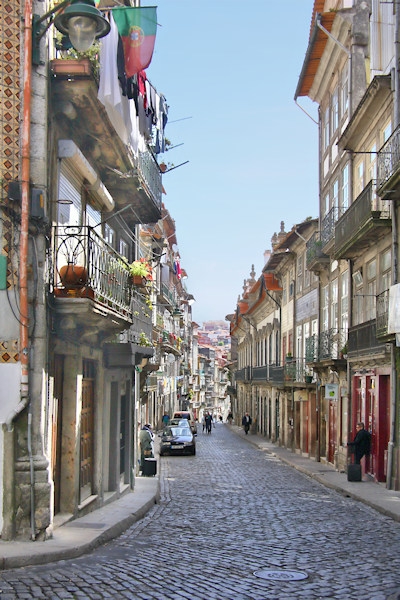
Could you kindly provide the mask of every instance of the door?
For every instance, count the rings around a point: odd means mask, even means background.
[[[62,399],[63,382],[64,374],[64,357],[61,355],[55,355],[54,360],[54,392],[52,418],[52,452],[51,456],[52,464],[52,475],[54,486],[54,514],[60,513],[60,481],[61,477],[62,441],[62,408],[63,404]]]
[[[390,427],[390,375],[383,375],[375,377],[371,377],[370,393],[371,401],[371,411],[370,422],[367,427],[371,433],[371,443],[370,472],[378,482],[386,482],[387,451]]]
[[[93,361],[84,361],[83,371],[82,392],[82,403],[80,425],[80,502],[92,495],[93,479],[93,464],[94,460],[93,453],[94,446],[93,442],[94,438],[94,379],[95,369]]]
[[[328,462],[334,464],[335,454],[336,450],[337,430],[337,401],[329,400],[329,430],[328,453]]]
[[[123,485],[125,482],[125,473],[127,461],[126,459],[127,445],[127,430],[128,422],[126,408],[127,410],[127,399],[125,394],[121,395],[120,418],[120,458],[120,480]]]
[[[309,446],[309,401],[303,401],[302,404],[302,451],[308,455],[310,451]]]

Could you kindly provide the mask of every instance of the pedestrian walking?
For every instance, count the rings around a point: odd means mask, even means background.
[[[233,416],[232,412],[229,412],[227,418],[228,424],[232,426]]]
[[[165,412],[162,418],[162,423],[163,427],[166,427],[168,425],[170,417],[168,417],[170,416],[166,413]]]
[[[213,423],[213,418],[211,414],[212,413],[207,412],[205,418],[206,433],[211,434],[212,427]]]
[[[245,434],[247,435],[249,431],[252,421],[251,417],[248,412],[246,412],[242,419],[242,425],[244,428]]]
[[[348,443],[348,445],[354,452],[355,464],[359,464],[363,456],[370,454],[371,440],[371,435],[364,427],[364,422],[359,422],[356,427],[357,431],[353,441]]]

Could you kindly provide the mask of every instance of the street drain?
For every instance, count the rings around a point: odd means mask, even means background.
[[[296,581],[308,578],[308,574],[302,572],[287,570],[276,570],[264,569],[253,573],[257,577],[269,580],[284,581]]]

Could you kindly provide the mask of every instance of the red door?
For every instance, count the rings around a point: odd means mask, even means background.
[[[378,482],[382,482],[386,481],[386,471],[387,449],[389,439],[390,423],[390,375],[381,375],[371,378],[370,391],[370,402],[371,410],[369,426],[372,436],[371,444],[370,471]]]

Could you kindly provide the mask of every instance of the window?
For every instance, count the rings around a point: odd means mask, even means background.
[[[332,191],[333,195],[332,200],[332,207],[337,208],[339,205],[339,183],[337,179],[336,179],[333,184]]]
[[[364,162],[365,161],[361,160],[356,164],[355,171],[354,192],[355,198],[357,198],[364,188]]]
[[[336,131],[339,125],[339,108],[338,91],[337,89],[333,92],[332,97],[331,113],[332,117],[332,134]]]
[[[392,129],[391,122],[390,122],[384,127],[383,132],[383,143],[385,143],[389,138],[392,132]]]
[[[324,286],[322,289],[322,308],[321,313],[322,323],[321,323],[323,331],[327,331],[329,326],[329,290],[328,286]]]
[[[326,216],[328,213],[330,208],[330,204],[329,193],[328,193],[324,195],[323,210],[323,216]]]
[[[331,328],[337,330],[338,326],[338,280],[337,278],[331,281],[331,300],[330,309],[331,317]]]
[[[348,82],[348,73],[347,68],[346,68],[342,76],[341,98],[341,114],[342,116],[347,112],[348,108],[349,89]]]
[[[323,147],[324,151],[328,148],[330,139],[330,115],[329,108],[328,106],[325,110],[324,114],[323,131]]]
[[[382,253],[380,261],[380,271],[381,273],[380,278],[380,282],[379,291],[382,292],[389,289],[391,285],[391,248]]]
[[[349,271],[347,270],[341,274],[341,302],[340,300],[341,307],[340,326],[345,339],[347,338],[347,334],[349,323]]]
[[[88,226],[90,227],[94,227],[99,224],[100,224],[101,220],[101,212],[95,209],[91,204],[87,203],[86,206],[86,221]]]
[[[364,319],[363,318],[363,279],[362,275],[359,277],[354,277],[353,273],[353,314],[353,321],[352,325],[356,325],[362,323]],[[358,273],[362,273],[359,270]]]
[[[119,247],[119,251],[120,255],[128,259],[129,258],[128,251],[129,253],[129,248],[128,244],[124,239],[120,239]]]
[[[349,166],[347,165],[342,169],[341,186],[341,194],[339,208],[339,217],[348,209],[349,205]]]
[[[112,247],[114,247],[115,235],[115,231],[106,223],[104,227],[104,238],[107,243]]]
[[[294,275],[293,268],[291,268],[289,272],[289,299],[293,298],[294,292]]]
[[[366,305],[365,315],[366,321],[370,320],[375,319],[376,315],[376,258],[367,264],[367,292],[365,305]]]
[[[297,264],[297,293],[301,293],[302,292],[303,282],[303,255],[299,256],[298,255]]]

